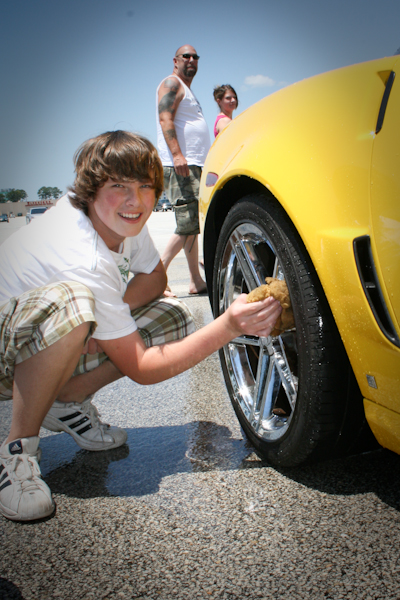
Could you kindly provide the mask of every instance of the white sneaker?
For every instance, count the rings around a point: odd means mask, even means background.
[[[4,444],[0,447],[0,513],[8,519],[18,521],[28,521],[43,518],[52,514],[55,509],[55,504],[52,498],[50,489],[42,479],[38,464],[39,444],[40,440],[38,436],[19,439]]]
[[[46,416],[42,424],[43,427],[49,430],[57,432],[63,431],[70,434],[79,446],[84,449],[94,451],[106,450],[116,448],[124,444],[127,439],[127,434],[125,430],[121,428],[102,423],[99,418],[99,414],[95,406],[91,404],[92,395],[86,398],[83,403],[66,403],[55,401]]]

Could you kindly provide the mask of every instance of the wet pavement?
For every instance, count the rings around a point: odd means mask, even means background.
[[[124,378],[96,394],[95,402],[104,420],[128,429],[127,445],[111,451],[91,453],[79,449],[68,435],[42,431],[42,473],[53,492],[57,507],[55,516],[42,522],[21,524],[0,520],[0,599],[122,599],[145,598],[150,600],[201,599],[298,599],[399,600],[400,596],[400,490],[400,457],[383,450],[299,469],[274,469],[259,459],[243,436],[226,392],[216,354],[193,369],[171,380],[152,386],[141,386]],[[169,278],[172,289],[190,306],[199,327],[212,320],[207,297],[189,297],[186,261],[182,252],[170,267]],[[150,227],[159,248],[163,247],[173,227],[173,213],[155,214],[151,216]],[[5,437],[11,416],[11,403],[0,403],[0,440]],[[0,241],[7,225],[0,224]]]

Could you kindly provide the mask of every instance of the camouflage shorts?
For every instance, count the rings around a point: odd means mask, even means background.
[[[167,196],[174,208],[177,227],[175,233],[179,235],[196,235],[200,233],[198,203],[200,179],[202,170],[200,166],[190,165],[189,168],[190,173],[189,177],[185,177],[177,175],[173,167],[164,167],[164,188]]]
[[[79,283],[68,281],[49,285],[31,291],[11,300],[0,308],[0,400],[7,400],[12,398],[13,381],[15,365],[27,359],[48,347],[69,333],[76,327],[85,322],[92,322],[91,335],[96,327],[94,312],[95,306],[93,295],[87,287]],[[195,328],[192,316],[186,305],[174,298],[160,298],[132,312],[140,334],[148,347],[183,338],[193,332]],[[81,355],[73,375],[81,374],[92,370],[109,358],[103,353]]]

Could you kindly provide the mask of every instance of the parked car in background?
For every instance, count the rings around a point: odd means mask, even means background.
[[[165,192],[163,192],[157,204],[152,211],[157,212],[161,211],[163,212],[173,210],[173,207],[166,195]]]
[[[0,222],[9,222],[9,218],[7,214],[4,213],[0,215]]]
[[[45,213],[48,209],[48,207],[40,206],[36,207],[34,207],[30,209],[30,210],[26,215],[26,223],[28,224],[35,218]]]
[[[173,206],[172,205],[168,199],[166,199],[162,202],[161,209],[163,212],[167,211],[171,211],[173,210]]]
[[[238,296],[262,284],[267,276],[287,280],[296,326],[277,337],[260,338],[241,336],[220,350],[222,370],[235,412],[248,438],[270,464],[293,467],[311,459],[344,455],[368,446],[373,434],[380,445],[400,454],[400,135],[400,56],[394,56],[329,72],[300,82],[268,96],[236,117],[213,143],[204,166],[200,190],[200,213],[207,284],[215,317],[223,313]]]
[[[19,212],[17,215],[17,217],[22,217],[23,216],[22,212]]]

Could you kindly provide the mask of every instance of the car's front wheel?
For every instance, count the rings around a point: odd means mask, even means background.
[[[226,384],[234,409],[247,436],[263,457],[276,466],[295,466],[316,455],[327,456],[347,449],[357,436],[363,421],[362,400],[328,304],[310,259],[289,219],[274,199],[261,195],[251,195],[236,203],[226,217],[218,240],[213,275],[213,305],[215,317],[224,312],[237,296],[263,284],[267,275],[286,280],[289,289],[296,327],[278,337],[262,338],[243,336],[232,341],[219,352]]]

